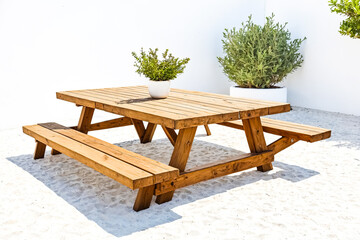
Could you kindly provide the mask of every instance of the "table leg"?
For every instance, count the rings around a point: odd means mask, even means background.
[[[210,136],[211,134],[211,132],[209,127],[206,123],[206,125],[204,125],[205,131],[206,129],[207,136]]]
[[[180,129],[179,134],[178,134],[174,148],[169,165],[178,168],[180,172],[184,172],[190,152],[191,148],[195,135],[197,127],[191,127],[184,129]],[[157,195],[156,203],[160,204],[166,202],[171,201],[172,197],[173,197],[174,191],[171,191],[158,196]]]
[[[251,152],[254,153],[259,153],[264,151],[267,150],[266,142],[264,136],[262,127],[260,117],[255,117],[257,118],[246,119],[242,120],[243,122],[244,129],[248,143]],[[274,169],[271,163],[260,166],[258,166],[256,170],[264,172]]]
[[[131,119],[132,122],[134,126],[139,137],[141,143],[146,143],[151,142],[157,125],[149,122],[146,128],[146,130],[143,121],[135,119]]]
[[[85,107],[85,105],[82,109],[82,110],[78,124],[77,129],[77,130],[86,134],[88,133],[91,123],[93,115],[95,109],[93,108]]]
[[[95,109],[83,106],[79,121],[78,123],[77,130],[86,134],[88,133],[91,123],[93,115]],[[51,152],[52,155],[62,154],[60,152],[55,149],[52,149]]]
[[[168,128],[166,126],[162,125],[162,128],[164,132],[170,141],[173,146],[175,146],[176,141],[177,137],[177,134],[174,129]]]
[[[146,129],[141,139],[141,143],[146,143],[151,142],[157,126],[157,124],[154,124],[149,122],[147,125]]]

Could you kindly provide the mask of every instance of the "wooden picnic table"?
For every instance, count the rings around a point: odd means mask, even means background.
[[[24,127],[24,132],[34,137],[37,141],[37,145],[34,158],[40,158],[44,156],[45,146],[48,145],[53,148],[53,154],[62,152],[109,176],[133,189],[140,188],[134,207],[135,211],[149,207],[153,195],[157,195],[156,202],[160,204],[171,200],[176,189],[217,177],[255,167],[260,171],[268,171],[272,169],[272,162],[275,154],[288,147],[299,140],[311,142],[331,137],[329,130],[298,124],[268,119],[260,120],[262,116],[290,111],[290,104],[230,97],[225,95],[177,89],[172,89],[167,99],[154,99],[150,97],[146,86],[132,86],[125,87],[56,92],[57,98],[74,103],[83,107],[78,125],[73,129],[63,127],[54,123],[50,124],[42,124]],[[235,159],[227,159],[191,169],[185,169],[196,131],[198,126],[205,126],[209,135],[208,124],[219,124],[244,130],[249,145],[250,153],[242,155]],[[90,131],[125,126],[134,125],[141,143],[151,142],[156,126],[160,125],[174,147],[168,167],[162,165],[156,161],[142,157],[121,148],[86,135]],[[106,164],[109,156],[105,157],[103,163],[91,156],[98,154],[95,150],[131,165],[137,169],[117,168]],[[120,115],[122,117],[98,123],[91,123],[93,114],[96,109]],[[279,140],[267,145],[264,136],[264,129],[268,132],[282,136]],[[71,147],[83,143],[93,148],[83,153],[81,147]],[[56,136],[59,140],[53,139],[51,134],[47,133],[49,129],[63,135]],[[59,139],[65,136],[77,142],[68,145],[64,139]],[[77,132],[81,132],[82,136],[77,136]],[[142,160],[134,162],[133,158]],[[143,122],[147,122],[146,128]]]

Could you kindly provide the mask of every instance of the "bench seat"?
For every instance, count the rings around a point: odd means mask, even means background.
[[[262,127],[264,132],[295,139],[304,141],[309,142],[314,142],[322,140],[331,137],[331,132],[330,130],[312,126],[295,123],[284,121],[266,118],[261,118]],[[235,120],[237,121],[232,121],[220,123],[218,124],[238,129],[244,130],[243,124],[241,120]]]
[[[34,156],[35,159],[44,157],[45,147],[48,146],[70,157],[75,159],[101,173],[115,180],[132,189],[142,188],[173,179],[179,176],[179,170],[175,168],[127,150],[99,139],[70,128],[54,123],[44,123],[35,125],[23,126],[23,132],[32,137],[37,141],[37,145]]]

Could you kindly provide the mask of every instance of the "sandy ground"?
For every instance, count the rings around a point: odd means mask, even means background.
[[[291,112],[272,117],[332,129],[331,139],[314,143],[299,142],[277,155],[273,171],[262,173],[253,169],[193,185],[176,191],[173,201],[160,205],[153,201],[149,209],[139,212],[133,212],[132,207],[137,193],[64,155],[51,156],[48,149],[45,159],[33,160],[34,140],[22,133],[20,128],[0,131],[0,239],[160,239],[344,239],[355,240],[360,238],[360,117],[300,108],[296,108]],[[188,167],[248,151],[244,132],[216,125],[211,125],[212,136],[206,136],[203,128],[199,127],[189,160]],[[171,155],[172,147],[159,128],[152,143],[142,145],[138,141],[133,126],[121,128],[90,133],[93,135],[148,157],[167,163]],[[265,135],[269,142],[277,138],[271,135]]]

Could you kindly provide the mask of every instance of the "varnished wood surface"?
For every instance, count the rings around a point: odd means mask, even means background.
[[[263,152],[267,150],[266,142],[264,137],[263,130],[261,123],[260,117],[255,117],[257,118],[245,119],[243,121],[244,129],[248,143],[250,151],[253,153],[259,153]],[[272,163],[271,162],[263,165],[258,165],[256,170],[260,171],[265,172],[273,169]]]
[[[81,90],[57,92],[57,98],[90,108],[95,108],[121,115],[127,117],[162,125],[172,129],[179,129],[208,124],[213,123],[218,123],[240,119],[244,119],[290,111],[290,105],[286,103],[280,103],[239,98],[218,94],[176,89],[172,89],[167,99],[151,99],[146,86],[133,86],[127,87]]]
[[[178,135],[175,143],[174,148],[169,165],[174,167],[178,169],[182,172],[184,171],[188,160],[192,145],[195,135],[197,127],[193,127],[191,128],[181,129]],[[172,197],[173,197],[174,191],[171,191],[158,196],[157,195],[156,202],[156,203],[160,204],[166,202],[171,201]]]
[[[269,133],[277,135],[309,142],[314,142],[329,138],[331,135],[331,130],[326,129],[307,125],[290,122],[272,119],[266,118],[261,118],[261,122],[263,129],[263,131]],[[221,123],[218,124],[222,125],[243,130],[244,128],[244,124],[241,120],[239,121],[233,121]]]
[[[178,176],[179,170],[167,165],[145,157],[80,132],[70,128],[65,127],[55,123],[47,123],[36,125],[24,126],[23,131],[30,136],[34,137],[37,141],[59,150],[63,153],[79,161],[101,173],[112,178],[117,181],[132,189],[141,188],[156,184],[156,183],[168,180]],[[33,157],[41,157],[43,151],[41,143],[37,149],[37,153]]]
[[[240,157],[235,159],[228,159],[204,165],[189,169],[182,173],[179,177],[174,180],[166,181],[159,184],[158,183],[155,191],[155,195],[162,195],[162,194],[174,191],[176,189],[184,187],[195,184],[199,182],[223,176],[255,167],[271,163],[273,160],[273,152],[269,151],[260,154],[252,153],[248,154],[244,154]]]

